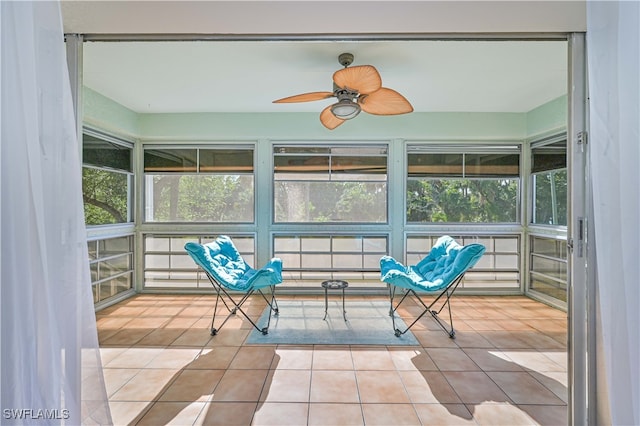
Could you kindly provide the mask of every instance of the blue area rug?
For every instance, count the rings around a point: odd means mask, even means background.
[[[347,322],[343,318],[342,301],[329,301],[327,318],[323,321],[324,313],[324,301],[285,300],[278,302],[279,308],[279,316],[272,316],[268,334],[264,335],[260,332],[254,329],[248,337],[246,343],[255,344],[289,344],[300,345],[313,344],[336,345],[360,345],[413,346],[420,344],[410,331],[399,337],[395,336],[389,311],[389,302],[381,301],[347,301],[345,305]],[[266,325],[269,312],[267,307],[258,321],[258,325],[262,327]],[[404,329],[406,324],[396,316],[396,327]]]

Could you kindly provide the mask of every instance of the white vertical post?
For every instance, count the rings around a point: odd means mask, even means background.
[[[568,124],[569,200],[569,220],[568,224],[569,264],[568,306],[569,320],[568,338],[569,342],[568,361],[569,397],[568,424],[592,425],[595,420],[593,413],[595,402],[594,394],[595,372],[593,365],[595,358],[594,300],[595,278],[592,262],[588,262],[588,244],[587,232],[591,211],[588,206],[588,146],[586,134],[587,122],[587,112],[585,38],[584,33],[573,33],[569,39],[569,101]]]

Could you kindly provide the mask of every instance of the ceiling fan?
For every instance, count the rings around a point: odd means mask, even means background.
[[[310,92],[283,98],[273,101],[273,103],[294,103],[320,100],[335,97],[339,101],[325,108],[320,115],[320,121],[326,128],[333,130],[345,121],[353,118],[359,114],[361,110],[370,114],[379,115],[395,115],[413,112],[413,108],[406,98],[399,93],[391,89],[383,87],[380,75],[374,66],[366,65],[349,67],[353,61],[354,55],[350,53],[343,53],[339,55],[338,62],[345,67],[335,72],[333,76],[333,84],[334,90],[330,92]]]

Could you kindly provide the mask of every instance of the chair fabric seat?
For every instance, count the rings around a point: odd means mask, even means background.
[[[444,289],[460,275],[475,265],[485,252],[485,246],[474,242],[465,246],[458,244],[451,236],[441,236],[430,251],[428,255],[414,266],[405,266],[390,256],[383,256],[380,261],[381,271],[381,281],[400,287],[427,292],[434,292]]]
[[[185,243],[185,249],[197,264],[212,275],[220,284],[231,290],[245,292],[275,285],[282,282],[282,261],[278,258],[273,258],[262,268],[257,270],[249,266],[244,260],[233,244],[230,238],[226,236],[220,236],[215,241],[205,244],[200,244],[193,242]]]

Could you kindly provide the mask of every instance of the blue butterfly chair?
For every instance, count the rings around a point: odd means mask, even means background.
[[[461,281],[466,271],[473,267],[485,252],[485,246],[474,242],[465,246],[458,244],[451,236],[442,236],[436,242],[427,256],[415,265],[411,266],[405,266],[390,256],[385,256],[380,259],[381,273],[381,281],[387,283],[389,288],[392,322],[395,335],[399,336],[405,333],[428,312],[451,338],[455,338],[450,303],[450,299]],[[402,303],[411,294],[424,307],[424,311],[403,331],[397,328],[395,322],[395,313]],[[417,293],[426,293],[438,295],[428,306]],[[438,316],[446,305],[449,312],[449,325]],[[397,288],[401,288],[405,290],[404,294],[399,302],[394,306],[395,293]]]
[[[190,242],[186,243],[184,248],[192,258],[204,271],[211,282],[217,294],[215,307],[211,324],[211,336],[216,335],[218,331],[228,320],[232,316],[239,310],[254,327],[264,335],[268,334],[268,330],[272,313],[276,315],[279,313],[275,292],[275,286],[282,282],[282,261],[278,258],[273,258],[262,268],[258,270],[251,268],[244,260],[228,236],[219,236],[215,241],[205,244]],[[261,295],[270,307],[270,313],[266,326],[261,329],[242,309],[242,305],[256,291]],[[221,299],[229,313],[218,327],[214,327],[218,305]],[[243,295],[236,302],[230,293],[239,293]],[[262,290],[269,287],[271,296],[270,301]]]

